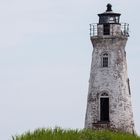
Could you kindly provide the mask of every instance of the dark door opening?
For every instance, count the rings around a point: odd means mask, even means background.
[[[110,35],[110,24],[104,24],[103,27],[103,34],[106,35]]]
[[[100,98],[100,121],[108,122],[109,120],[109,98]]]

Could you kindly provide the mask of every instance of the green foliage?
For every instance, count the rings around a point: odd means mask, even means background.
[[[140,137],[125,133],[118,132],[114,132],[102,130],[98,131],[86,130],[74,130],[68,129],[70,130],[64,130],[60,128],[56,128],[54,129],[38,129],[33,132],[26,132],[26,133],[19,136],[12,137],[12,140],[140,140]]]

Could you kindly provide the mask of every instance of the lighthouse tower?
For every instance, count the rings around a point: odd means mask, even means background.
[[[127,68],[126,53],[125,48],[127,40],[129,36],[128,32],[129,28],[127,23],[120,23],[120,13],[113,13],[111,4],[108,4],[106,12],[98,14],[99,18],[99,22],[96,24],[90,24],[90,37],[93,47],[92,59],[90,76],[89,83],[89,88],[87,102],[87,106],[85,122],[85,128],[94,129],[111,129],[125,132],[134,133],[134,126],[132,109],[131,100],[131,94],[128,75],[127,74]]]

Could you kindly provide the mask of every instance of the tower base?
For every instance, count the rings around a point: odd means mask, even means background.
[[[117,128],[114,126],[110,124],[112,123],[108,122],[102,122],[98,121],[100,122],[94,123],[92,124],[92,128],[88,128],[88,129],[97,130],[109,130],[115,132],[120,132],[129,133],[135,135],[136,135],[136,132],[133,128],[130,132],[130,130],[128,131],[124,130],[121,128]]]

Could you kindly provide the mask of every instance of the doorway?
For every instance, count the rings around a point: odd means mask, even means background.
[[[109,122],[109,98],[107,97],[101,97],[100,100],[100,121],[105,122]]]
[[[110,35],[110,24],[104,24],[103,27],[103,34],[106,35]]]

